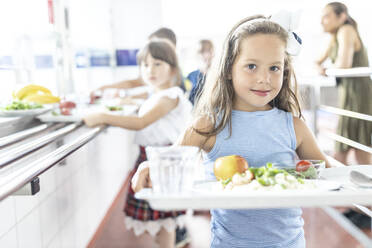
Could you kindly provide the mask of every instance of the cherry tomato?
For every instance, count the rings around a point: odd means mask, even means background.
[[[60,111],[62,115],[71,115],[71,112],[69,108],[61,108]]]
[[[296,165],[296,171],[301,172],[306,171],[312,164],[312,163],[306,160],[303,160],[299,161]]]
[[[59,105],[61,109],[66,108],[75,108],[76,106],[76,104],[74,102],[70,101],[61,101]]]

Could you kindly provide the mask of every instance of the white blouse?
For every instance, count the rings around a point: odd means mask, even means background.
[[[143,116],[150,110],[154,107],[161,97],[167,97],[173,99],[179,99],[178,104],[174,109],[160,119],[141,130],[136,132],[135,143],[144,146],[152,146],[167,145],[175,143],[180,134],[184,131],[189,123],[191,117],[192,105],[190,101],[185,97],[183,91],[178,87],[172,87],[170,88],[153,93],[141,106],[138,113],[138,116]]]

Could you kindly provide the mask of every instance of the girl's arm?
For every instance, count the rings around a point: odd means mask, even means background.
[[[324,160],[327,168],[331,166],[323,152],[320,149],[316,141],[314,136],[307,126],[300,118],[294,117],[294,127],[296,135],[296,140],[297,144],[296,151],[300,159],[305,159]]]
[[[353,56],[355,49],[355,45],[358,38],[355,29],[350,25],[343,25],[339,30],[337,34],[337,38],[339,45],[338,51],[337,58],[335,62],[335,66],[338,68],[352,68]]]
[[[121,81],[117,83],[106,85],[104,85],[100,87],[97,89],[93,90],[90,94],[91,101],[93,102],[95,98],[95,92],[98,91],[103,91],[107,89],[113,88],[114,89],[128,89],[138,87],[146,85],[145,84],[141,78],[139,77],[135,79]]]
[[[145,128],[167,114],[175,108],[178,104],[178,99],[173,99],[166,97],[161,97],[155,106],[143,116],[122,116],[114,115],[106,113],[102,113],[92,114],[84,117],[84,121],[87,126],[91,127],[104,124],[120,127],[132,130],[140,130]]]
[[[145,84],[142,79],[142,78],[139,77],[135,79],[125,80],[121,81],[113,84],[101,86],[99,89],[99,90],[103,90],[111,88],[122,89],[128,89],[138,87],[146,85]]]

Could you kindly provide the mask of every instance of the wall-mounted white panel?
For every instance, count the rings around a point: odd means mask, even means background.
[[[36,211],[33,211],[28,215],[20,222],[17,225],[17,229],[18,247],[21,248],[38,248],[42,247],[41,225],[40,218],[40,213],[38,208]]]
[[[42,238],[42,245],[44,246],[48,245],[59,230],[60,226],[59,213],[59,206],[58,208],[59,203],[57,201],[57,194],[53,193],[43,201],[38,209],[40,211],[40,215]]]
[[[0,238],[0,247],[9,248],[16,248],[18,247],[17,240],[16,229],[15,227],[13,228],[2,236]]]
[[[20,221],[38,206],[40,202],[39,203],[39,198],[40,200],[39,194],[35,194],[37,195],[17,195],[13,197],[15,202],[15,206],[17,222]]]
[[[1,237],[6,233],[14,226],[16,222],[15,209],[15,204],[14,199],[13,197],[9,197],[1,202],[0,203],[0,237]]]

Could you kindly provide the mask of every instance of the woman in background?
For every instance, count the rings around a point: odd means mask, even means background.
[[[369,65],[367,52],[363,44],[358,31],[357,24],[354,19],[349,16],[347,7],[343,4],[339,2],[333,2],[326,5],[323,11],[322,21],[321,21],[324,31],[332,35],[331,41],[327,49],[323,55],[317,62],[318,67],[321,74],[325,75],[325,69],[322,65],[327,58],[331,59],[336,68],[368,67]],[[337,82],[339,93],[339,98],[340,108],[369,115],[372,115],[372,84],[370,76],[365,77],[347,78],[348,77],[337,78]],[[367,146],[371,146],[372,122],[365,121],[360,119],[340,116],[338,126],[337,133],[342,136]],[[354,148],[340,142],[336,142],[336,151],[335,158],[346,165],[347,161],[347,155],[351,149],[355,149],[355,153],[358,164],[372,164],[370,153]]]
[[[326,5],[323,11],[322,21],[321,22],[325,32],[330,33],[332,37],[330,44],[322,57],[317,62],[321,74],[325,75],[325,69],[321,64],[329,57],[337,68],[369,67],[367,52],[363,44],[358,31],[357,24],[354,19],[350,17],[347,7],[343,4],[339,2],[333,2]],[[371,79],[368,75],[367,77],[341,78],[337,78],[337,82],[339,93],[339,98],[340,108],[369,115],[372,115],[372,83]],[[340,116],[338,125],[337,132],[340,135],[369,147],[371,146],[372,132],[372,122],[365,121],[360,119]],[[350,150],[354,149],[358,164],[372,164],[371,154],[362,150],[353,148],[343,143],[336,142],[336,151],[335,158],[346,165],[348,156]],[[365,215],[351,209],[343,214],[357,226],[361,228],[371,228],[371,218]]]

